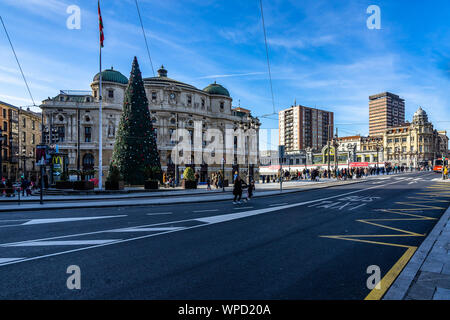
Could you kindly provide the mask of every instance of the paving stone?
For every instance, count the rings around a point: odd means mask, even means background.
[[[424,285],[417,283],[415,283],[409,290],[405,298],[405,299],[410,300],[431,300],[433,297],[435,291],[435,287],[434,286],[430,286]]]
[[[445,264],[443,268],[441,273],[446,275],[450,275],[450,263],[446,263],[448,264]]]
[[[425,262],[444,263],[442,264],[449,263],[450,263],[450,258],[445,249],[442,253],[436,253],[436,250],[434,253],[430,253],[426,259],[425,258]]]
[[[420,269],[422,271],[428,272],[439,273],[441,272],[444,265],[444,263],[427,259]]]
[[[446,289],[450,289],[450,275],[432,272],[427,272],[423,271],[419,276],[417,280],[416,284],[419,285],[434,287],[441,287]]]
[[[445,248],[447,247],[436,247],[436,246],[431,250],[430,255],[446,255],[448,250],[448,249]]]
[[[450,300],[450,289],[448,289],[437,287],[433,297],[433,300]]]

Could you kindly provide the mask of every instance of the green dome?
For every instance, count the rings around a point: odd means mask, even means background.
[[[124,84],[128,84],[128,78],[126,77],[121,73],[112,68],[102,71],[102,81],[114,82],[117,83]],[[94,81],[99,81],[99,73],[98,73],[94,76],[93,81],[96,82]]]
[[[226,97],[230,97],[229,91],[227,89],[220,85],[215,82],[213,83],[215,84],[211,84],[202,90],[210,94],[228,96]]]

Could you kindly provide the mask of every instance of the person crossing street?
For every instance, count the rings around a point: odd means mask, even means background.
[[[242,181],[239,175],[237,175],[235,181],[234,180],[233,193],[234,197],[233,204],[239,204],[243,202],[241,202],[242,194]]]

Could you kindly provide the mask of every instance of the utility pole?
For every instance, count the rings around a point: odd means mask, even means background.
[[[335,141],[333,143],[334,148],[334,152],[335,170],[334,168],[335,173],[335,177],[337,180],[337,175],[338,159],[338,150],[337,152],[338,144],[338,128],[336,128],[336,132]]]
[[[285,147],[286,146],[282,145],[280,146],[279,147],[279,151],[280,169],[280,193],[282,192],[282,188],[283,174],[282,168],[283,160],[285,151]]]
[[[42,160],[44,161],[44,163],[41,162],[40,166],[41,179],[40,188],[40,204],[43,205],[43,198],[44,178],[44,174],[45,159],[40,158],[42,159],[39,160],[43,161]],[[44,111],[41,107],[41,146],[44,146],[45,142],[44,133]]]
[[[328,169],[327,176],[329,179],[330,169],[330,126],[331,125],[327,124],[327,151],[328,155],[327,159]]]
[[[178,113],[176,113],[176,159],[176,174],[175,176],[176,182],[177,187],[179,183],[179,155],[178,144],[179,140],[178,133]]]
[[[2,181],[3,177],[3,167],[2,163],[3,151],[3,140],[4,138],[2,129],[0,127],[0,182]]]
[[[222,158],[222,191],[225,192],[225,182],[224,184],[225,178],[225,158]]]
[[[81,138],[80,127],[81,129],[80,122],[80,107],[77,103],[77,180],[80,180],[80,172],[81,168],[80,164],[81,160],[81,150],[80,146]]]

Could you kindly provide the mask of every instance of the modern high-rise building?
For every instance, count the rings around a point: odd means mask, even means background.
[[[405,121],[405,101],[397,95],[387,92],[369,96],[369,136],[376,136],[383,135],[383,132],[388,128],[402,125]]]
[[[288,152],[303,150],[310,148],[317,151],[327,144],[328,139],[332,137],[334,128],[334,116],[332,112],[307,107],[299,105],[297,106],[293,106],[279,112],[279,144],[285,146],[285,151]]]

